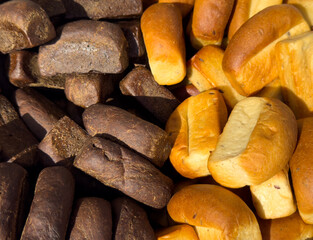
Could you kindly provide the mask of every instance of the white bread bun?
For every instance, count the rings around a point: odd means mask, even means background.
[[[232,188],[238,188],[247,185],[257,185],[271,178],[285,167],[291,157],[295,147],[297,139],[297,122],[291,110],[283,103],[276,99],[254,97],[250,97],[239,102],[232,111],[221,135],[214,151],[210,156],[208,163],[209,170],[215,180],[221,185]]]
[[[173,147],[170,154],[170,160],[175,169],[183,176],[189,178],[194,178],[206,176],[210,174],[207,165],[208,159],[211,153],[215,148],[219,136],[227,120],[227,109],[222,96],[218,90],[209,90],[188,98],[176,108],[169,118],[166,125],[166,131],[169,135],[174,146]]]
[[[251,193],[254,206],[257,212],[258,216],[264,219],[273,219],[285,217],[292,215],[297,209],[291,188],[288,175],[289,169],[289,164],[285,168],[268,180],[258,185],[250,186]]]
[[[229,239],[244,240],[251,239],[255,240],[262,239],[259,227],[256,219],[254,215],[247,205],[236,195],[220,186],[205,184],[189,185],[173,195],[167,206],[169,214],[174,221],[189,224],[195,226],[200,240],[209,239],[215,239],[224,240]]]

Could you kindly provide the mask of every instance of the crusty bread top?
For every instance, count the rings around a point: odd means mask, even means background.
[[[223,62],[223,70],[229,73],[233,72],[234,73],[238,72],[245,63],[269,44],[281,36],[293,27],[305,21],[299,10],[295,6],[285,4],[268,7],[251,18],[238,30],[230,41],[225,51]]]
[[[173,196],[168,204],[167,208],[170,215],[174,221],[186,223],[197,226],[207,227],[221,230],[226,239],[234,239],[242,233],[241,231],[248,231],[252,229],[254,230],[250,232],[252,239],[259,239],[260,233],[259,227],[256,219],[254,215],[247,205],[236,195],[220,186],[205,184],[198,184],[185,187]]]

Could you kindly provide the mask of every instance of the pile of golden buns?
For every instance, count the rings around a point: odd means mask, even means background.
[[[158,239],[229,239],[248,240],[259,239],[288,240],[313,239],[313,33],[311,29],[313,22],[313,0],[230,0],[160,0],[146,9],[141,19],[141,27],[147,51],[150,68],[155,79],[161,85],[174,85],[182,82],[192,84],[199,90],[199,94],[188,98],[180,104],[167,121],[166,128],[171,140],[172,146],[170,160],[173,166],[182,176],[193,180],[177,189],[167,206],[168,215],[178,224],[157,232]],[[236,193],[239,188],[248,189],[253,201],[252,206]],[[195,54],[186,63],[186,48],[191,45]]]

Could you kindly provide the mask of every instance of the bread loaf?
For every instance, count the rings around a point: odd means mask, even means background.
[[[199,239],[195,230],[192,226],[186,224],[182,224],[180,225],[176,225],[160,230],[156,232],[157,240],[164,240],[168,239],[175,240],[199,240]]]
[[[187,99],[172,113],[166,125],[166,130],[170,137],[174,146],[171,151],[170,160],[175,169],[183,176],[189,178],[193,178],[202,177],[210,174],[207,166],[209,157],[212,151],[215,149],[218,138],[227,120],[227,110],[221,94],[216,90],[209,90]]]
[[[171,85],[176,84],[182,81],[186,74],[185,57],[185,45],[183,36],[182,17],[178,8],[174,4],[166,3],[158,3],[149,7],[143,14],[141,18],[141,27],[149,61],[151,71],[156,81],[161,85]]]
[[[311,0],[286,0],[285,3],[291,4],[298,8],[304,16],[307,21],[312,28],[313,25],[313,16],[312,12],[313,8],[313,4]]]
[[[247,185],[257,185],[271,178],[285,167],[291,157],[297,142],[297,124],[294,116],[292,112],[287,106],[277,99],[250,97],[239,102],[232,111],[224,129],[218,141],[216,148],[209,158],[208,167],[214,179],[223,186],[234,188],[238,188]]]

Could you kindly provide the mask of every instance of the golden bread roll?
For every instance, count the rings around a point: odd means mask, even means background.
[[[276,43],[287,38],[297,35],[310,30],[309,26],[298,9],[292,5],[284,4],[269,7],[263,10],[248,20],[236,33],[230,41],[225,51],[222,65],[225,73],[234,88],[242,95],[249,96],[254,94],[278,77],[278,73],[276,65],[275,47]]]
[[[158,240],[166,240],[164,239],[171,240],[199,240],[197,234],[192,226],[185,224],[180,224],[182,225],[177,225],[169,227],[165,229],[161,230],[156,233],[157,239]]]
[[[208,239],[231,240],[229,239],[244,240],[251,239],[255,240],[262,239],[259,227],[256,219],[254,215],[247,205],[236,195],[220,186],[205,184],[198,184],[185,187],[180,191],[174,194],[168,204],[167,209],[169,214],[174,221],[189,224],[195,226],[197,232],[200,240]]]
[[[190,40],[192,45],[195,49],[199,49],[204,46],[209,45],[221,45],[222,40],[224,35],[224,31],[230,17],[234,1],[235,0],[222,0],[218,1],[212,0],[195,0],[194,8],[191,23]]]
[[[264,219],[273,219],[285,217],[292,215],[297,209],[291,188],[288,175],[289,169],[289,164],[285,168],[268,180],[258,185],[250,186],[251,193],[254,206],[257,212],[258,216]]]
[[[281,82],[279,78],[276,78],[276,79],[269,83],[270,84],[265,85],[263,89],[254,96],[262,97],[275,98],[281,100],[283,99],[282,94]]]
[[[161,85],[171,85],[176,84],[182,81],[186,75],[185,52],[185,45],[183,35],[182,16],[178,8],[174,4],[166,3],[157,3],[146,9],[141,18],[141,28],[146,48],[151,71],[156,81]]]
[[[301,12],[304,16],[305,18],[308,22],[310,26],[313,26],[313,1],[311,0],[286,0],[286,3],[291,4],[297,7]]]
[[[300,215],[305,223],[309,224],[313,224],[313,204],[312,200],[313,192],[313,157],[312,159],[313,151],[313,118],[307,118],[303,120],[302,129],[298,143],[297,147],[290,161],[290,166],[293,185],[294,190],[298,208]]]
[[[232,188],[238,188],[247,185],[257,185],[271,178],[285,167],[290,159],[294,150],[297,139],[297,122],[291,110],[283,103],[279,100],[275,99],[255,97],[249,97],[237,103],[230,115],[222,133],[219,138],[216,148],[210,156],[208,163],[209,170],[215,180],[221,185]]]
[[[222,68],[222,63],[224,52],[220,47],[209,45],[202,48],[188,61],[187,66],[187,78],[199,91],[203,91],[208,90],[213,88],[217,88],[223,92],[223,96],[227,105],[232,108],[236,105],[236,103],[245,98],[245,97],[239,94],[232,86],[225,75]]]
[[[297,118],[301,118],[313,116],[313,97],[312,93],[313,89],[313,67],[312,63],[313,59],[313,32],[308,32],[277,43],[276,48],[276,52],[279,74],[281,81],[283,97],[286,103],[293,111],[296,117]]]
[[[313,225],[311,225],[304,223],[300,216],[298,212],[296,212],[290,216],[283,218],[276,219],[270,220],[265,220],[259,219],[259,224],[263,238],[263,240],[308,240],[313,238]]]
[[[234,13],[230,22],[228,33],[228,39],[230,40],[235,33],[246,21],[257,13],[266,8],[273,5],[281,4],[283,0],[237,0],[236,3]]]
[[[194,5],[195,0],[160,0],[157,2],[162,3],[174,3],[179,8],[181,12],[183,17],[185,17],[192,9]]]
[[[195,178],[210,175],[207,165],[208,159],[211,153],[215,148],[219,136],[227,120],[227,109],[222,96],[218,90],[208,90],[197,95],[190,97],[178,106],[168,119],[166,126],[166,131],[169,135],[171,140],[174,145],[170,154],[170,160],[175,169],[183,176],[189,178]]]

